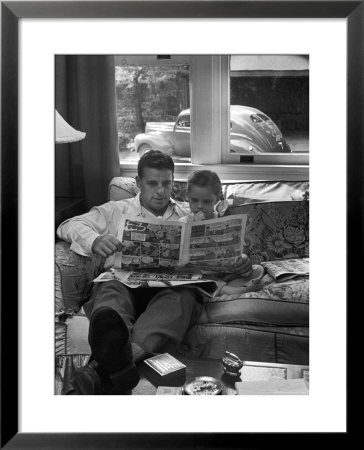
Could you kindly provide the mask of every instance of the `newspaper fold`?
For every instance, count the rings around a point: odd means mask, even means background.
[[[169,272],[163,272],[125,271],[113,268],[108,271],[100,274],[96,279],[92,280],[96,283],[104,282],[112,280],[116,280],[131,288],[150,287],[166,287],[179,286],[183,285],[197,288],[203,293],[211,297],[214,295],[218,288],[217,284],[214,280],[206,279],[202,279],[202,274],[183,273],[177,274],[173,274]]]

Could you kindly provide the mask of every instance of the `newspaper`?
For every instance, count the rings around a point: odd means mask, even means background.
[[[204,275],[214,272],[228,271],[228,267],[233,264],[242,253],[247,215],[235,215],[221,218],[189,223],[176,221],[167,221],[130,217],[123,218],[119,227],[118,238],[122,244],[122,250],[116,253],[114,267],[97,277],[93,282],[102,282],[112,280],[117,280],[131,288],[146,287],[161,287],[185,285],[196,287],[204,293],[212,297],[219,287],[215,281]]]
[[[293,278],[305,276],[309,276],[309,258],[294,258],[292,259],[278,260],[263,262],[260,263],[272,277],[278,282],[282,282]]]
[[[122,244],[122,251],[115,254],[115,269],[131,270],[140,269],[172,268],[185,267],[189,269],[202,270],[213,272],[220,272],[225,265],[233,264],[236,260],[242,254],[247,216],[242,214],[197,222],[164,221],[156,219],[149,219],[130,217],[126,217],[122,219],[117,237]]]
[[[216,282],[207,278],[201,278],[204,276],[200,273],[192,273],[188,272],[184,273],[173,273],[167,270],[158,272],[134,270],[136,271],[126,271],[119,269],[111,268],[110,270],[101,274],[96,279],[92,280],[97,283],[113,280],[116,280],[131,288],[150,287],[163,287],[180,286],[182,285],[196,288],[210,297],[214,296],[215,292],[218,290],[218,286]]]

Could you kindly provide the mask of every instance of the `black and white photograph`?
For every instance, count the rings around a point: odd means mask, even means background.
[[[55,55],[55,171],[56,233],[55,395],[156,395],[158,387],[177,386],[181,395],[309,394],[309,100],[310,66],[309,55],[292,54],[216,55]],[[203,274],[202,279],[217,282],[213,294],[206,295],[193,284],[171,284],[169,274],[158,283],[145,281],[136,289],[124,284],[122,275],[102,276],[106,270],[133,270],[164,267],[158,260],[173,257],[157,250],[163,243],[162,237],[149,249],[148,221],[162,230],[165,222],[191,230],[175,249],[173,258],[184,262],[189,251],[193,270]],[[171,376],[151,377],[145,362],[157,355],[171,355],[183,365],[184,375],[173,376],[174,365],[164,364]],[[279,263],[288,260],[298,266],[304,260],[306,269],[288,280],[275,277],[266,268],[268,262]],[[237,240],[226,241],[227,259],[222,247],[216,248],[215,231],[229,225]],[[192,248],[198,228],[202,230],[203,250],[192,250],[181,243],[190,238]],[[297,165],[297,172],[273,174],[269,166]],[[254,180],[248,172],[251,168],[260,173]],[[138,257],[139,264],[129,264],[130,256]],[[84,325],[74,327],[75,315]],[[235,165],[231,173],[225,162]],[[93,282],[100,274],[103,282]]]
[[[348,435],[348,299],[357,294],[361,265],[352,262],[362,247],[363,57],[364,2],[336,1],[205,0],[24,1],[1,0],[1,366],[0,448],[251,448],[299,441],[306,446],[313,434],[335,434],[338,438]]]

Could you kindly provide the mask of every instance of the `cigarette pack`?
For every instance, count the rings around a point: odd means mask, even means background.
[[[155,386],[182,386],[186,380],[186,366],[178,360],[168,353],[164,353],[145,360],[144,359],[143,372],[146,378]]]

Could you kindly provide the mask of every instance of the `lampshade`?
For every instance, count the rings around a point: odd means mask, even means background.
[[[78,131],[68,124],[58,112],[59,111],[55,110],[55,116],[56,132],[55,141],[57,144],[77,142],[85,138],[86,134],[85,132]]]

